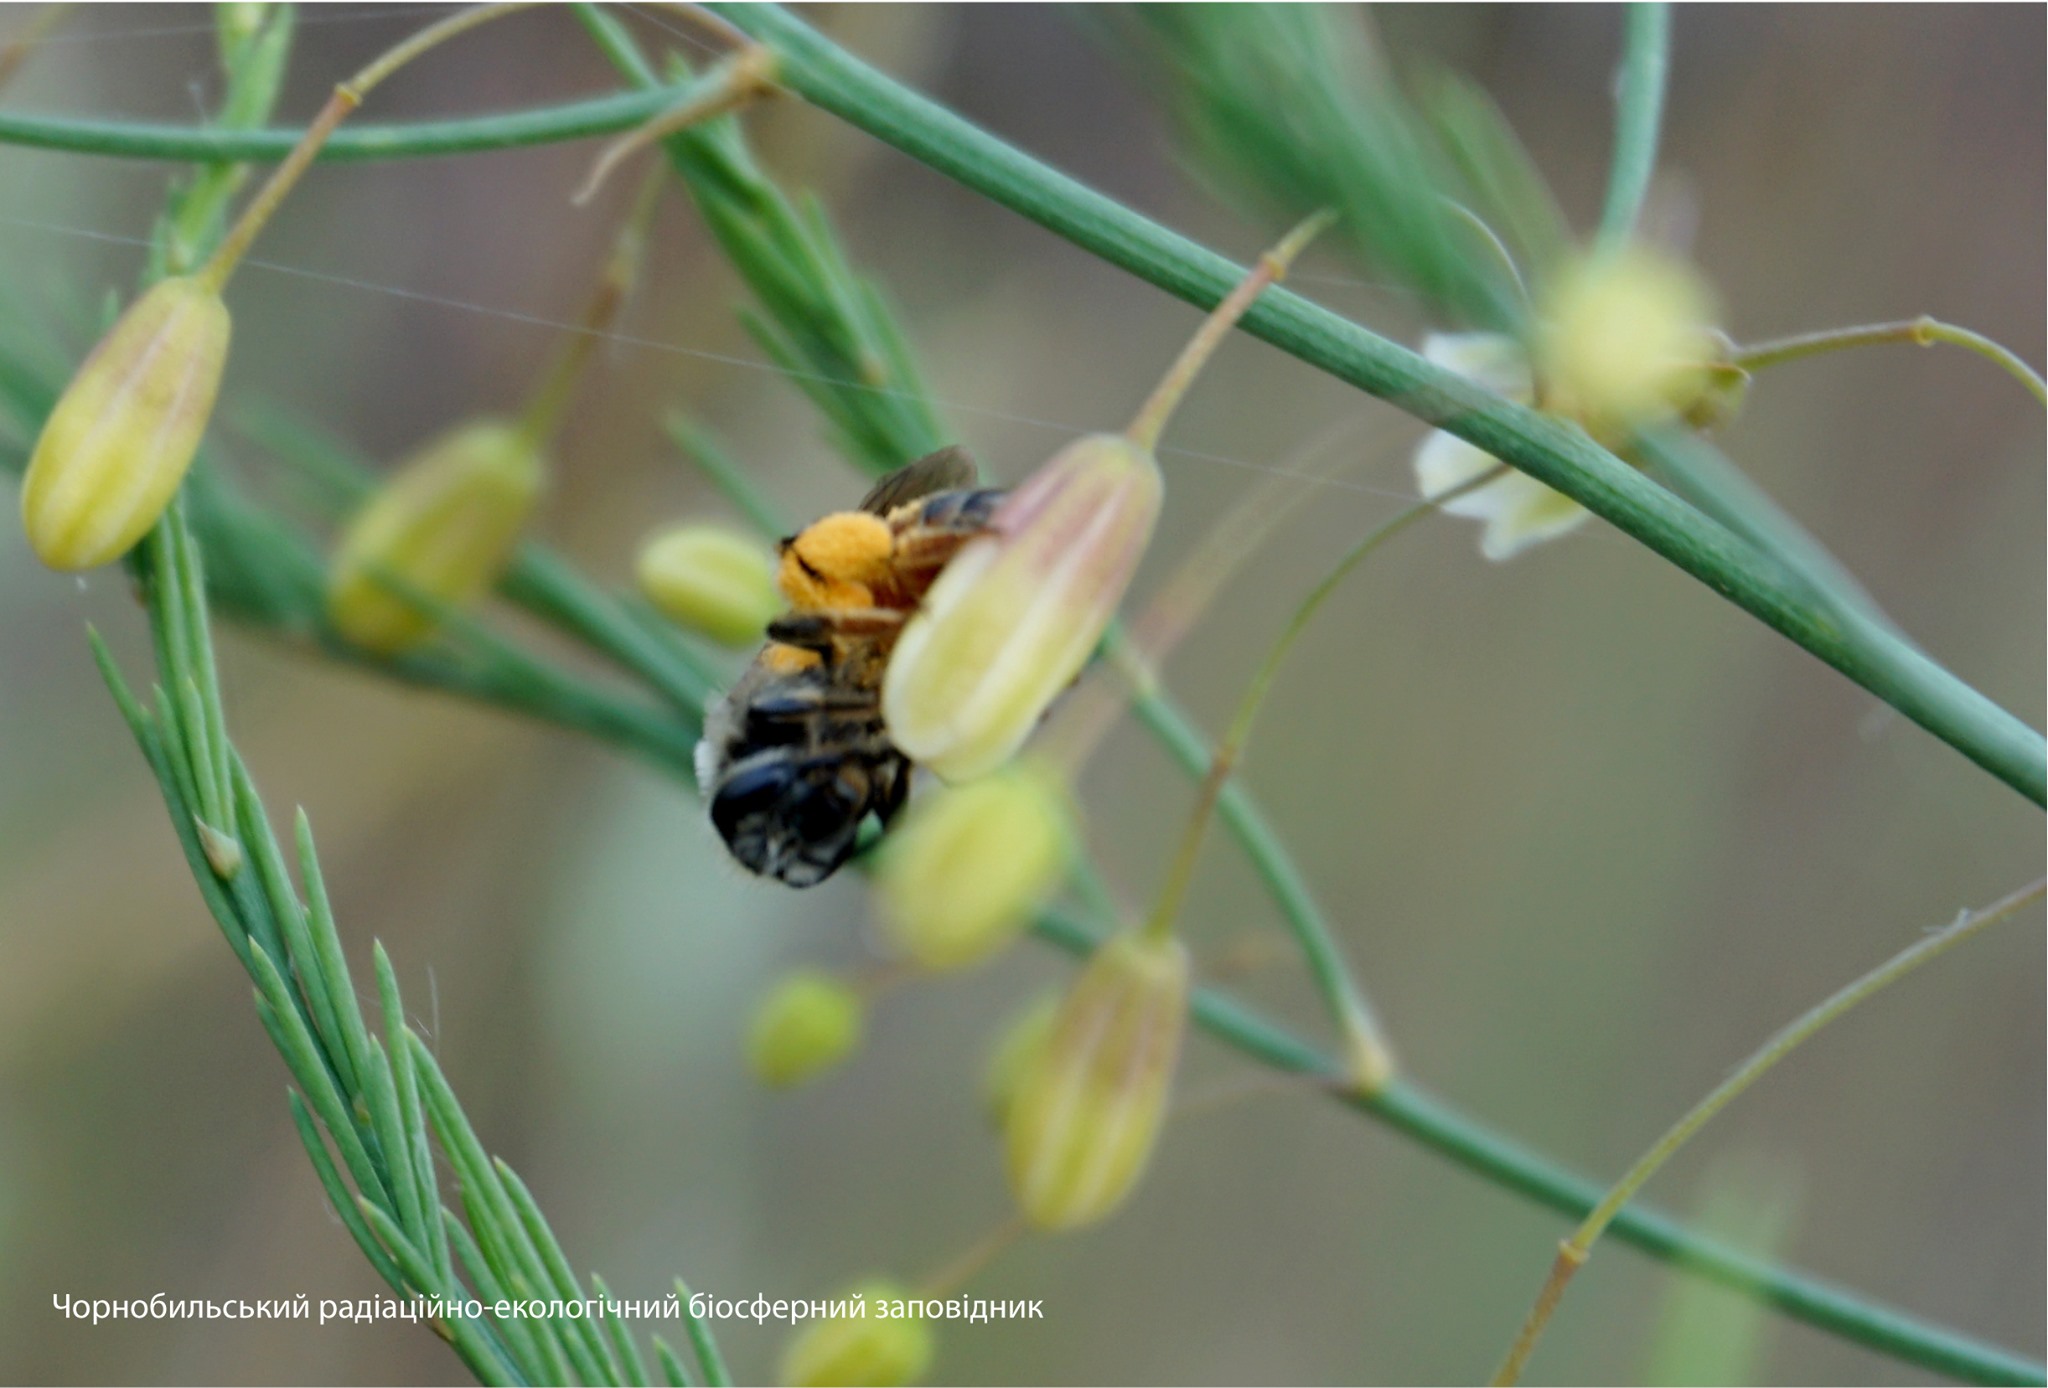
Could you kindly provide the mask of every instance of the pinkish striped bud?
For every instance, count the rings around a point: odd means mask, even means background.
[[[24,477],[21,504],[25,532],[40,559],[55,570],[83,570],[109,563],[125,554],[160,518],[190,466],[213,410],[229,342],[231,320],[218,292],[189,276],[161,280],[126,310],[78,370],[43,426]]]
[[[904,753],[951,781],[983,775],[1005,762],[1028,736],[1051,701],[1076,678],[1114,615],[1149,540],[1162,502],[1163,480],[1150,450],[1121,435],[1097,434],[1079,439],[1054,456],[1004,500],[991,518],[991,533],[967,544],[948,564],[901,635],[884,677],[883,712],[892,740]]]
[[[1179,940],[1129,933],[1106,940],[1075,980],[1047,1034],[1023,1064],[1004,1116],[1010,1185],[1026,1218],[1036,1227],[1052,1230],[1075,1228],[1104,1219],[1121,1204],[1142,1175],[1162,1127],[1186,1019],[1190,982],[1190,960]]]

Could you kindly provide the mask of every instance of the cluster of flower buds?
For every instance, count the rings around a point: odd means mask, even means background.
[[[874,1316],[873,1307],[913,1300],[911,1292],[895,1282],[875,1278],[850,1289],[845,1299],[861,1303],[869,1314],[813,1320],[792,1339],[781,1361],[779,1381],[795,1388],[834,1388],[839,1385],[870,1385],[887,1388],[910,1383],[925,1372],[934,1354],[934,1334],[922,1317]]]
[[[776,561],[764,546],[749,537],[720,526],[692,522],[667,531],[644,546],[636,562],[636,576],[641,590],[670,621],[720,644],[737,648],[756,644],[783,605],[776,579]]]
[[[1423,353],[1428,360],[1474,380],[1506,398],[1575,420],[1605,446],[1622,447],[1639,430],[1676,419],[1699,428],[1719,422],[1737,406],[1745,378],[1726,364],[1727,340],[1716,331],[1713,296],[1690,265],[1640,247],[1584,256],[1555,275],[1539,302],[1531,346],[1495,333],[1439,334],[1426,338]],[[1484,521],[1481,549],[1485,557],[1500,562],[1578,527],[1589,515],[1578,503],[1516,470],[1473,486],[1501,466],[1499,460],[1446,431],[1428,434],[1414,457],[1418,486],[1426,498],[1445,498],[1444,511]]]
[[[761,1083],[775,1089],[795,1087],[837,1067],[858,1048],[864,1031],[866,1006],[862,995],[844,980],[819,970],[799,970],[778,982],[757,1006],[749,1031],[747,1051],[750,1070]]]
[[[895,746],[955,785],[913,807],[886,840],[877,876],[884,928],[901,951],[927,970],[958,967],[986,957],[1015,937],[1068,863],[1075,835],[1063,783],[1045,767],[1011,761],[1053,700],[1072,683],[1095,651],[1127,590],[1160,514],[1165,484],[1153,450],[1181,398],[1219,341],[1328,219],[1317,216],[1282,241],[1209,317],[1124,432],[1087,435],[1060,450],[998,505],[987,530],[950,558],[897,640],[884,675],[881,712]],[[987,1079],[989,1103],[1004,1131],[1012,1189],[1029,1223],[1044,1229],[1069,1229],[1102,1219],[1122,1202],[1141,1175],[1162,1126],[1185,1023],[1191,968],[1170,928],[1117,936],[1098,950],[1059,1005],[1036,1008],[1007,1032]]]

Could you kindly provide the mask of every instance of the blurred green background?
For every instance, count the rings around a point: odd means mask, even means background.
[[[1628,541],[1598,526],[1503,568],[1481,563],[1472,526],[1436,520],[1374,559],[1338,597],[1282,677],[1244,772],[1302,859],[1414,1075],[1560,1158],[1608,1178],[1773,1028],[1928,928],[2041,872],[2041,816],[1868,696]],[[752,881],[724,859],[691,793],[590,743],[296,658],[231,631],[222,656],[234,731],[273,806],[307,805],[358,967],[379,936],[483,1137],[525,1174],[574,1259],[629,1296],[659,1294],[675,1273],[718,1295],[825,1296],[868,1271],[921,1275],[1003,1217],[1007,1198],[973,1085],[994,1022],[1068,966],[1028,945],[985,971],[892,994],[850,1069],[796,1096],[763,1096],[742,1075],[738,1040],[752,998],[792,963],[859,961],[868,912],[857,880],[799,895]],[[327,1209],[290,1124],[276,1060],[80,638],[90,620],[139,661],[142,626],[118,576],[43,572],[10,521],[0,536],[0,1380],[459,1382],[457,1362],[418,1326],[64,1321],[51,1296],[364,1297],[380,1288]],[[979,1276],[976,1294],[1044,1298],[1044,1322],[948,1328],[934,1376],[957,1381],[1462,1381],[1489,1372],[1534,1292],[1564,1224],[1308,1094],[1279,1091],[1187,1117],[1122,1215],[1087,1234],[1024,1243]],[[1680,8],[1659,208],[1720,287],[1739,340],[1930,311],[2043,360],[2044,12],[2035,6]],[[1768,1173],[1786,1257],[1860,1289],[2034,1355],[2044,1347],[2043,948],[2038,909],[1926,971],[1823,1036],[1723,1118],[1651,1188],[1658,1203],[1693,1212],[1729,1162]],[[514,404],[580,302],[609,236],[607,215],[568,206],[592,146],[317,171],[238,279],[228,402],[280,401],[389,458],[463,413]],[[1723,441],[1941,661],[2038,726],[2043,716],[2043,420],[2015,383],[1965,353],[1892,348],[1778,368]],[[947,415],[996,478],[1016,479],[1073,432],[1121,423],[1196,322],[1193,311],[793,102],[748,118],[769,165],[822,191],[858,259],[892,289]],[[611,581],[657,522],[717,505],[656,427],[676,402],[712,420],[794,516],[843,505],[858,489],[730,315],[739,292],[679,197],[668,200],[647,281],[576,411],[545,533]],[[1339,475],[1244,572],[1170,667],[1173,684],[1214,728],[1280,617],[1349,542],[1411,497],[1412,422],[1255,342],[1230,343],[1173,428],[1168,508],[1148,583],[1267,468],[1349,455]],[[1147,214],[1243,257],[1276,230],[1224,210],[1178,165],[1158,110],[1068,11],[1032,5],[815,10],[848,46]],[[1616,10],[1476,6],[1381,11],[1392,53],[1468,71],[1500,100],[1581,227],[1593,220],[1608,156]],[[128,290],[167,168],[0,147],[0,278],[35,295]],[[203,8],[91,6],[36,51],[3,100],[16,109],[192,121],[217,83]],[[606,89],[610,74],[563,15],[493,27],[380,90],[373,119],[489,110]],[[1534,1369],[1543,1381],[1628,1382],[1649,1374],[1674,1274],[1614,1245],[1579,1279]],[[1190,791],[1145,737],[1122,730],[1085,787],[1097,853],[1132,895],[1153,883]],[[420,22],[423,6],[309,8],[282,111],[303,119],[332,81]],[[1777,1321],[1743,1370],[1765,1381],[1909,1383],[1917,1371]],[[1188,929],[1212,959],[1276,924],[1235,850],[1213,837]],[[1302,267],[1299,289],[1410,341],[1424,326],[1329,253]],[[1284,953],[1239,986],[1320,1036],[1315,1002]],[[1182,1077],[1190,1096],[1253,1072],[1198,1040]],[[768,1375],[778,1333],[721,1328],[742,1380]]]

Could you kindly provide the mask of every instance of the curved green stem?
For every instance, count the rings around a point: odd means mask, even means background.
[[[1981,334],[1924,315],[1914,319],[1826,330],[1776,339],[1735,349],[1729,361],[1732,366],[1752,373],[1780,363],[1852,348],[1893,343],[1929,346],[1939,342],[1961,347],[1992,361],[2016,379],[2042,404],[2048,407],[2048,383],[2012,350]]]
[[[1507,470],[1501,465],[1441,495],[1407,508],[1360,540],[1299,604],[1249,680],[1225,735],[1212,753],[1176,853],[1147,924],[1148,932],[1161,937],[1171,930],[1192,880],[1207,827],[1234,772],[1257,716],[1290,650],[1324,603],[1358,564],[1385,542],[1447,501],[1498,479]],[[1331,981],[1321,975],[1330,966],[1345,983],[1334,995],[1335,1009],[1345,1035],[1354,1085],[1368,1093],[1384,1087],[1395,1075],[1392,1053],[1369,1013],[1363,1011],[1332,944],[1327,958],[1315,950],[1306,950],[1311,971],[1328,993]]]
[[[1798,582],[1726,529],[1707,519],[1566,423],[1513,403],[1276,285],[1242,319],[1245,330],[1306,362],[1465,440],[1574,499],[1853,679],[2039,805],[2048,803],[2048,747],[2036,731],[1903,642],[1852,641]],[[1219,303],[1244,272],[1230,262],[1058,172],[855,59],[775,5],[714,5],[726,17],[777,51],[779,80],[802,97],[1085,249],[1206,310]]]
[[[1517,1382],[1573,1274],[1589,1259],[1594,1244],[1647,1182],[1697,1131],[1800,1045],[1861,1002],[1984,929],[2043,899],[2048,882],[2036,882],[1981,910],[1967,913],[1949,926],[1922,937],[1877,968],[1850,983],[1781,1030],[1673,1125],[1603,1197],[1560,1249],[1551,1273],[1492,1383],[1509,1386]]]
[[[1670,21],[1669,7],[1662,3],[1632,3],[1627,8],[1625,50],[1617,87],[1617,119],[1614,154],[1606,196],[1595,242],[1602,252],[1617,249],[1631,238],[1653,176],[1669,65]]]
[[[532,7],[536,0],[503,0],[464,9],[433,23],[378,56],[346,82],[341,82],[287,157],[275,170],[235,221],[207,261],[194,273],[199,282],[218,294],[244,254],[344,119],[355,111],[371,91],[394,72],[439,45],[505,15]]]
[[[1613,1236],[1639,1250],[1771,1305],[1794,1318],[1880,1352],[1942,1374],[1979,1384],[2042,1384],[2045,1370],[2040,1363],[1919,1319],[1794,1270],[1760,1260],[1693,1231],[1657,1211],[1627,1205],[1612,1219]],[[1276,1070],[1326,1080],[1331,1100],[1372,1116],[1493,1183],[1574,1218],[1582,1218],[1599,1204],[1602,1190],[1409,1081],[1399,1079],[1369,1097],[1351,1090],[1345,1066],[1218,989],[1201,987],[1190,1002],[1194,1022],[1216,1039]],[[1099,945],[1100,933],[1055,908],[1043,912],[1033,927],[1041,939],[1083,958]]]

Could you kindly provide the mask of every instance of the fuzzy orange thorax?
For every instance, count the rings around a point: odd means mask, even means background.
[[[888,578],[894,547],[893,533],[884,519],[864,512],[841,512],[824,517],[784,544],[778,572],[778,585],[795,610],[810,612],[874,606],[876,589]]]

